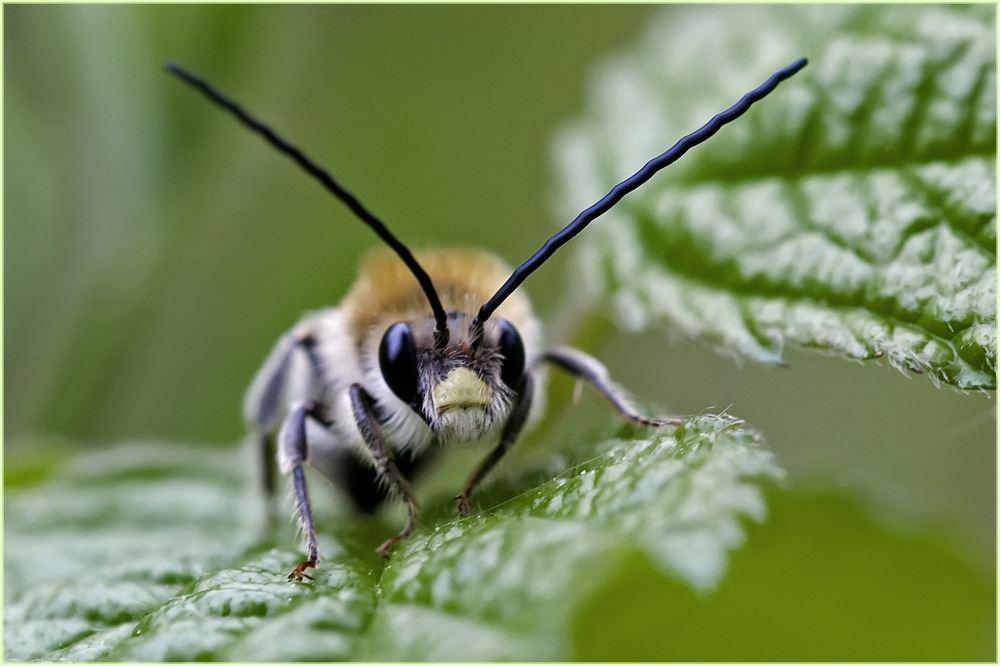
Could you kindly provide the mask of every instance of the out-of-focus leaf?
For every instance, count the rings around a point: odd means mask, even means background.
[[[4,657],[10,660],[89,660],[101,657],[132,631],[138,621],[223,564],[241,556],[257,537],[245,529],[260,503],[245,495],[243,477],[232,453],[181,446],[141,446],[124,445],[70,459],[53,481],[23,493],[5,491],[4,587],[5,603]]]
[[[960,564],[932,535],[888,533],[873,526],[853,502],[831,495],[768,492],[769,523],[749,526],[750,546],[734,553],[730,572],[713,593],[699,595],[662,575],[640,557],[633,558],[614,579],[608,581],[582,606],[574,622],[574,659],[585,661],[769,662],[994,661],[996,657],[996,597],[994,580]]]
[[[322,562],[312,584],[291,584],[283,577],[301,558],[290,537],[283,548],[270,548],[268,534],[260,530],[264,513],[240,472],[243,455],[182,447],[124,446],[79,457],[51,482],[10,496],[5,505],[5,655],[6,659],[163,661],[167,660],[502,659],[565,659],[572,653],[570,623],[577,607],[600,582],[616,574],[628,553],[645,552],[661,571],[698,590],[713,588],[723,575],[728,552],[744,542],[740,516],[763,520],[766,510],[757,483],[781,475],[755,433],[734,418],[706,416],[642,437],[613,438],[582,451],[588,459],[540,485],[534,484],[494,509],[458,521],[450,516],[421,531],[399,548],[386,568],[369,566],[376,541],[353,545],[344,525],[322,526]]]
[[[777,363],[787,342],[853,359],[885,358],[892,364],[968,390],[996,388],[996,82],[994,7],[929,6],[743,7],[724,14],[693,9],[687,21],[664,16],[636,50],[606,65],[595,83],[588,113],[559,143],[559,158],[564,180],[561,212],[571,217],[655,155],[798,56],[809,56],[810,65],[735,123],[629,197],[583,236],[579,258],[581,279],[592,293],[609,300],[620,324],[635,331],[663,321],[685,335],[710,342],[724,352]]]

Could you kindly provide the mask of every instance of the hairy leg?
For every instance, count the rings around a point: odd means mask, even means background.
[[[371,454],[376,474],[379,480],[386,485],[391,493],[400,497],[406,505],[408,514],[407,521],[402,531],[379,546],[377,552],[386,560],[389,556],[389,552],[392,547],[412,534],[416,524],[416,503],[408,483],[396,464],[391,450],[384,438],[373,413],[374,400],[360,384],[353,384],[350,388],[350,395],[355,419],[362,436]]]
[[[471,509],[472,505],[470,499],[472,493],[516,441],[525,424],[532,403],[534,384],[533,376],[529,372],[525,372],[518,388],[516,401],[508,421],[501,435],[499,442],[480,463],[467,480],[461,494],[456,496],[458,511],[460,515],[466,515]]]
[[[550,363],[593,385],[625,419],[640,426],[655,427],[670,425],[679,425],[683,422],[679,419],[651,419],[642,415],[632,406],[623,389],[611,380],[605,367],[600,362],[579,350],[568,348],[560,348],[544,353],[539,360]]]

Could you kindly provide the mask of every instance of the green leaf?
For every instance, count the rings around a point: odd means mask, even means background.
[[[208,452],[191,447],[122,445],[106,451],[79,455],[49,483],[8,496],[5,506],[5,655],[6,659],[163,661],[180,660],[485,659],[566,659],[570,653],[570,622],[577,607],[600,582],[616,574],[628,553],[644,552],[659,570],[699,591],[715,588],[724,573],[728,552],[743,543],[742,515],[761,521],[767,512],[757,484],[781,475],[754,432],[732,417],[705,416],[689,420],[677,429],[605,439],[576,451],[586,458],[539,484],[531,474],[507,488],[514,494],[492,509],[462,520],[447,513],[399,547],[387,567],[372,562],[379,535],[350,536],[359,519],[341,515],[322,522],[322,560],[313,584],[290,584],[284,576],[301,558],[288,534],[277,549],[263,526],[263,505],[238,470],[252,468],[241,452]],[[453,506],[447,496],[429,504]]]
[[[402,660],[418,654],[420,659],[509,660],[566,659],[568,652],[566,626],[578,602],[619,567],[624,554],[633,549],[645,552],[662,570],[700,590],[715,587],[724,572],[727,552],[743,543],[740,515],[762,520],[766,513],[761,494],[751,482],[780,477],[769,452],[759,447],[757,435],[733,418],[706,416],[688,421],[672,435],[665,432],[646,438],[615,439],[602,444],[591,459],[501,505],[493,516],[472,523],[444,526],[409,543],[401,562],[393,561],[381,579],[384,605],[373,629],[374,648],[364,656],[376,660]],[[407,632],[398,625],[427,624],[443,635],[455,630],[455,614],[479,625],[466,643],[428,641],[424,632]]]
[[[773,487],[781,473],[753,430],[729,416],[702,416],[671,430],[590,434],[574,447],[551,437],[561,453],[535,468],[506,474],[477,498],[479,513],[457,520],[449,497],[460,481],[421,496],[420,528],[385,565],[372,551],[402,524],[398,509],[368,521],[343,512],[318,483],[311,484],[323,558],[312,583],[292,584],[283,577],[303,556],[291,529],[269,527],[251,476],[253,452],[213,451],[198,447],[128,444],[84,454],[64,442],[26,440],[5,454],[4,655],[7,660],[403,660],[736,659],[995,660],[995,579],[971,568],[929,535],[901,536],[876,525],[842,501],[814,501]],[[624,322],[640,326],[663,316],[664,293],[684,305],[681,330],[713,339],[725,349],[760,358],[778,358],[784,340],[814,345],[789,334],[790,303],[825,315],[821,328],[810,310],[800,312],[799,326],[848,347],[845,308],[831,306],[851,282],[811,280],[804,296],[742,293],[729,273],[721,286],[706,268],[718,243],[727,266],[745,267],[748,230],[797,229],[795,215],[777,216],[787,191],[844,202],[829,178],[853,176],[871,188],[901,171],[937,193],[935,210],[959,211],[945,223],[898,231],[914,262],[941,261],[944,268],[990,248],[996,230],[980,163],[947,140],[949,105],[921,101],[918,128],[881,121],[878,132],[857,133],[846,120],[841,128],[811,96],[827,88],[794,82],[766,102],[777,106],[775,116],[762,107],[677,167],[678,220],[648,214],[668,191],[642,192],[614,232],[586,246],[593,285],[618,285],[606,293]],[[929,50],[928,63],[992,20],[992,8],[786,8],[783,19],[775,9],[732,9],[705,20],[699,9],[672,18],[679,39],[665,39],[660,25],[644,47],[673,58],[677,43],[711,44],[718,61],[680,54],[671,66],[653,57],[641,67],[693,96],[671,95],[677,114],[661,114],[654,98],[637,100],[650,114],[646,127],[676,121],[666,145],[718,109],[714,85],[735,96],[745,92],[744,72],[759,44],[813,57],[811,73],[872,75],[872,69],[823,66],[813,48],[832,49],[830,31],[906,42],[921,29],[943,45]],[[947,378],[947,355],[928,344],[955,344],[973,379],[995,365],[995,332],[988,318],[946,340],[940,325],[956,307],[932,280],[912,294],[904,264],[897,296],[929,302],[916,324],[891,320],[896,357]],[[683,219],[688,210],[738,200],[759,213],[743,226],[719,219],[724,235],[706,238]],[[639,132],[630,140],[605,143],[626,164],[648,150],[648,136]],[[647,248],[675,226],[690,249],[660,256]],[[582,199],[603,186],[591,171],[610,161],[582,160]],[[973,109],[965,135],[970,146],[993,142]],[[853,323],[862,330],[886,324],[887,315],[860,307]],[[817,228],[836,229],[845,248],[839,217],[817,203]],[[905,219],[914,210],[903,186],[886,207]],[[912,100],[931,95],[938,83],[917,77]],[[645,88],[624,85],[606,101],[616,105]],[[849,42],[840,59],[868,57],[866,49]],[[767,526],[746,525],[765,518],[765,487],[774,508]],[[906,103],[906,96],[875,86],[886,102]],[[854,162],[857,150],[870,162],[862,179]],[[665,263],[691,261],[690,274]],[[643,125],[620,115],[621,130]],[[642,303],[639,288],[660,291]],[[901,140],[876,141],[898,129]]]
[[[651,158],[798,56],[809,56],[810,65],[744,116],[628,198],[580,238],[579,279],[591,294],[608,301],[620,325],[637,331],[661,322],[689,337],[706,341],[724,352],[767,362],[780,362],[785,344],[794,344],[857,360],[883,358],[894,365],[964,389],[996,389],[996,66],[994,7],[929,6],[743,7],[722,15],[707,8],[689,11],[684,21],[666,17],[651,29],[639,47],[607,64],[594,84],[588,113],[561,139],[558,151],[563,180],[562,214],[573,216]]]
[[[40,485],[8,491],[5,503],[4,659],[56,661],[552,660],[803,659],[967,660],[991,658],[995,623],[995,584],[927,536],[901,536],[875,527],[845,500],[801,497],[773,487],[780,473],[752,430],[730,417],[706,416],[688,420],[675,431],[587,438],[572,452],[583,460],[575,464],[564,454],[536,470],[507,475],[481,497],[482,512],[459,520],[446,493],[424,498],[419,530],[385,565],[373,553],[378,543],[401,524],[401,515],[368,522],[331,508],[318,483],[312,486],[323,557],[311,583],[291,583],[284,577],[303,557],[292,531],[267,529],[263,503],[249,477],[250,451],[216,451],[176,445],[125,444],[97,452],[63,455],[61,469]],[[751,526],[751,546],[743,549],[745,518],[764,519],[764,484],[776,509],[766,526]],[[723,578],[730,557],[733,571]]]

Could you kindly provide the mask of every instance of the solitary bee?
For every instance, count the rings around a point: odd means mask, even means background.
[[[408,481],[437,446],[481,442],[490,448],[455,498],[460,515],[470,512],[472,494],[541,409],[542,364],[551,364],[594,386],[626,420],[644,426],[679,425],[677,419],[650,419],[638,414],[598,360],[569,347],[542,351],[540,326],[525,295],[515,289],[554,252],[629,193],[743,113],[806,65],[804,57],[771,76],[767,81],[622,182],[543,245],[533,256],[513,271],[488,252],[445,250],[414,255],[380,220],[311,159],[199,77],[172,63],[166,69],[196,88],[310,173],[379,235],[392,251],[373,251],[362,263],[359,277],[339,306],[311,312],[281,337],[250,386],[244,402],[244,418],[259,439],[264,459],[264,481],[268,495],[274,492],[274,450],[281,473],[292,475],[297,515],[306,537],[308,557],[287,576],[300,582],[317,563],[319,554],[304,472],[306,462],[346,491],[362,510],[373,510],[388,494],[402,499],[409,513],[403,529],[376,549],[383,558],[416,528],[416,503]]]

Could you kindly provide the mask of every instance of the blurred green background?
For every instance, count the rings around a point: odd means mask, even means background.
[[[142,438],[227,444],[242,437],[239,409],[243,391],[272,344],[304,311],[337,302],[352,281],[356,261],[377,239],[314,182],[162,69],[164,61],[176,61],[208,78],[303,148],[415,247],[457,245],[489,247],[514,265],[528,256],[555,230],[549,150],[554,131],[583,108],[589,72],[608,54],[634,42],[651,12],[679,9],[642,6],[4,6],[4,335],[4,463],[50,454],[34,447],[39,435],[78,447]],[[615,337],[597,352],[618,380],[644,400],[679,413],[728,410],[762,430],[796,490],[830,491],[862,506],[892,531],[928,531],[979,571],[991,576],[996,562],[996,411],[993,395],[965,395],[875,364],[858,365],[793,350],[788,368],[738,365],[664,333]],[[525,285],[543,319],[553,323],[566,299],[566,256],[558,256]],[[580,421],[608,416],[591,395],[573,416]]]
[[[515,263],[531,254],[550,231],[548,141],[554,128],[581,106],[587,71],[602,53],[630,42],[650,8],[634,7],[11,6],[5,9],[6,242],[5,247],[5,435],[51,432],[82,441],[107,441],[129,436],[231,442],[241,434],[239,403],[242,392],[273,342],[306,310],[337,302],[350,283],[360,255],[378,239],[334,199],[277,153],[162,70],[165,61],[176,61],[205,76],[303,147],[413,246],[468,245],[488,247]],[[539,272],[529,288],[543,313],[552,309],[564,287],[558,264]]]

